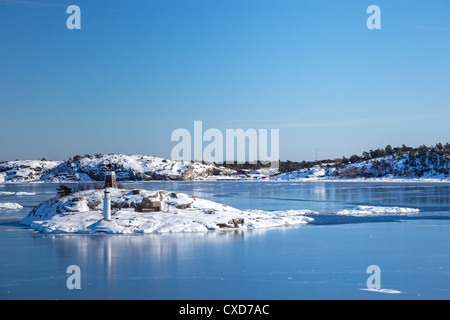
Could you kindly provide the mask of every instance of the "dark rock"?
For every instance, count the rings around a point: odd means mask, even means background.
[[[184,209],[189,208],[191,207],[191,203],[185,203],[181,204],[177,204],[176,207],[178,209]]]
[[[161,202],[153,198],[147,197],[148,198],[144,198],[141,203],[137,203],[135,207],[135,211],[140,212],[154,212],[161,211],[162,209]]]
[[[88,202],[88,204],[87,204],[90,210],[95,210],[95,208],[103,202],[101,201],[94,201],[92,202]]]
[[[235,219],[230,219],[226,224],[224,223],[218,223],[217,226],[219,226],[221,228],[238,228],[240,224],[241,224],[245,221],[244,220],[243,218],[233,218]]]
[[[234,227],[234,228],[238,228],[240,224],[242,224],[244,220],[243,218],[235,218],[230,220],[229,219],[228,224],[235,226]]]

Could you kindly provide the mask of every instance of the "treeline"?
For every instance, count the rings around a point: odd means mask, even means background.
[[[400,147],[396,147],[394,148],[388,145],[383,149],[379,149],[367,151],[363,152],[361,156],[353,155],[347,160],[344,156],[343,160],[351,163],[355,163],[374,159],[389,156],[394,156],[401,157],[405,154],[409,155],[416,156],[424,155],[430,152],[441,154],[450,154],[450,144],[447,142],[445,145],[438,143],[434,146],[427,147],[429,146],[422,145],[416,148],[409,147],[404,144]]]
[[[84,158],[93,159],[93,158],[98,159],[102,157],[103,155],[99,153],[97,153],[93,156],[89,154],[85,154],[84,156],[79,155],[75,155],[72,159],[72,157],[69,157],[67,161],[70,162],[76,162]]]
[[[442,175],[446,176],[450,175],[450,143],[444,145],[439,143],[434,146],[429,147],[424,145],[414,148],[408,147],[404,145],[399,148],[393,148],[387,147],[383,150],[379,149],[369,153],[365,152],[359,160],[345,162],[335,166],[334,176],[341,178],[357,178],[355,177],[368,178],[381,177],[389,175],[403,177],[418,177]],[[352,163],[359,163],[361,162],[365,165],[352,165]]]

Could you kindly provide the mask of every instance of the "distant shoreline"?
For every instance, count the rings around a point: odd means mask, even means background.
[[[304,183],[320,183],[324,182],[331,183],[445,183],[450,183],[450,180],[442,180],[430,178],[410,178],[412,179],[396,178],[389,179],[383,178],[352,179],[313,179],[303,178],[288,180],[255,179],[238,179],[230,178],[228,179],[216,179],[188,180],[134,180],[118,181],[118,183],[162,183],[166,182],[177,183],[185,183],[220,182],[245,182],[284,183],[291,183],[295,182]],[[0,183],[0,185],[23,184],[53,184],[57,185],[64,184],[103,184],[103,181],[61,181],[57,182],[53,181],[6,181]]]

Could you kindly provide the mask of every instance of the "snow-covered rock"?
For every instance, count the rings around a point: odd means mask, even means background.
[[[74,160],[66,161],[26,160],[8,161],[0,162],[0,183],[9,182],[82,182],[103,181],[105,172],[108,166],[112,166],[116,172],[116,177],[118,181],[137,181],[160,180],[203,180],[211,176],[226,176],[232,174],[232,170],[198,162],[194,162],[174,161],[153,156],[137,155],[110,154],[94,157],[88,156],[78,157]]]
[[[212,230],[225,230],[248,229],[299,225],[311,222],[313,218],[306,216],[316,213],[309,210],[274,211],[250,210],[240,210],[232,207],[178,192],[171,192],[163,190],[155,191],[118,189],[110,188],[112,213],[111,221],[103,221],[103,190],[96,190],[80,191],[65,197],[52,198],[33,209],[21,222],[38,231],[49,233],[95,233],[99,232],[116,233],[154,233],[177,232],[206,232]]]
[[[298,170],[273,176],[270,180],[276,181],[293,180],[302,180],[306,179],[311,180],[320,180],[318,179],[324,178],[330,175],[330,171],[326,170],[320,166],[317,165],[309,169],[306,169]]]
[[[113,167],[118,181],[138,181],[161,180],[202,180],[211,175],[217,175],[228,172],[212,165],[208,165],[197,162],[193,163],[180,161],[174,161],[152,156],[138,155],[111,154],[98,157],[83,157],[74,161],[67,161],[62,163],[57,167],[45,173],[40,179],[42,181],[61,182],[74,181],[103,181],[106,169],[109,165]]]
[[[338,164],[325,162],[312,167],[285,173],[281,173],[270,178],[273,181],[450,181],[450,154],[438,155],[429,153],[424,155],[405,154],[400,156],[392,155],[363,161],[352,163]]]
[[[41,178],[44,173],[56,167],[62,163],[62,161],[33,160],[16,160],[14,161],[10,161],[0,162],[0,183],[7,182],[18,182],[35,181]]]

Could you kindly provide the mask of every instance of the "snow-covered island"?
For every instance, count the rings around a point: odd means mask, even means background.
[[[385,149],[370,150],[370,152],[364,152],[362,156],[353,155],[348,159],[344,157],[339,159],[318,161],[300,164],[300,168],[293,171],[289,161],[282,163],[288,168],[283,168],[284,172],[272,177],[271,180],[278,181],[356,181],[360,182],[365,181],[373,181],[378,182],[382,181],[391,182],[395,181],[404,182],[416,181],[425,182],[450,182],[450,144],[443,145],[439,143],[435,146],[431,147],[421,146],[417,148],[412,148],[405,146],[393,148],[388,145]]]
[[[314,219],[305,215],[314,215],[316,212],[308,210],[269,211],[255,210],[240,210],[232,207],[178,192],[171,192],[164,190],[155,191],[122,189],[110,188],[112,213],[110,222],[103,219],[103,202],[104,190],[88,190],[76,192],[67,196],[49,199],[33,209],[21,222],[35,230],[46,233],[96,233],[100,232],[125,234],[132,233],[200,232],[205,232],[215,230],[227,230],[250,229],[286,226],[295,226],[310,222]]]
[[[41,180],[42,175],[59,166],[64,161],[51,161],[43,159],[41,160],[24,160],[4,161],[0,161],[0,183],[9,182],[33,182]]]
[[[200,162],[179,161],[175,161],[153,156],[137,155],[109,154],[93,156],[88,155],[75,157],[66,161],[30,160],[26,160],[6,161],[0,162],[0,183],[10,182],[88,182],[103,181],[106,168],[111,165],[114,168],[116,177],[118,181],[139,181],[162,180],[203,180],[208,177],[213,176],[221,177],[228,176],[234,172],[232,170],[210,164],[204,164]]]
[[[106,168],[110,167],[114,169],[117,181],[139,181],[162,180],[192,181],[205,180],[221,181],[226,180],[247,180],[264,179],[268,181],[418,181],[429,181],[450,182],[450,143],[431,147],[421,146],[417,148],[412,148],[404,146],[393,148],[388,146],[384,149],[371,150],[364,153],[360,156],[354,155],[349,158],[308,162],[302,162],[280,161],[279,172],[255,165],[224,165],[206,164],[201,162],[175,161],[153,156],[113,154],[76,156],[66,161],[28,160],[6,161],[0,161],[0,183],[9,182],[88,182],[103,181]]]

